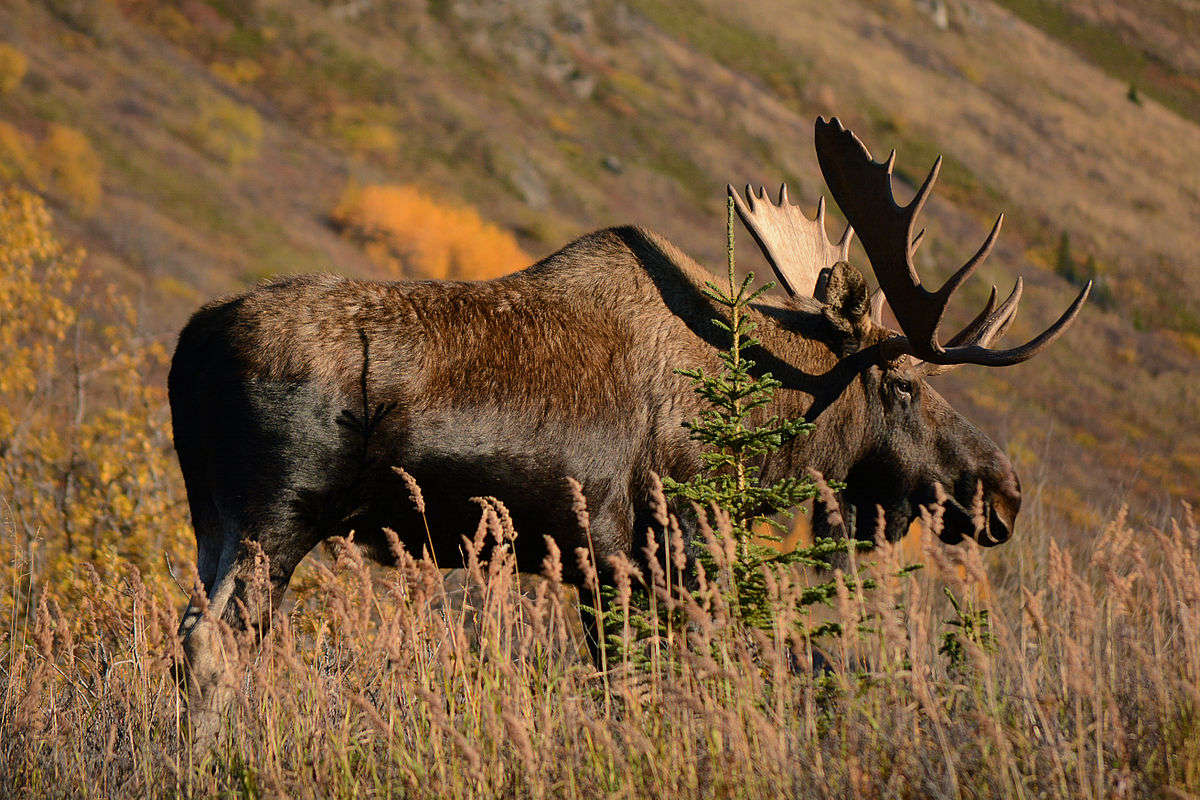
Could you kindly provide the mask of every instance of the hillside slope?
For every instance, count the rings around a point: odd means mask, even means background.
[[[1177,104],[1161,105],[1149,89],[1132,101],[1127,80],[1011,2],[955,2],[942,19],[924,2],[666,1],[493,3],[469,0],[228,3],[57,0],[0,5],[0,39],[27,59],[27,67],[0,101],[0,158],[10,177],[36,184],[54,201],[67,232],[90,249],[89,267],[139,294],[151,334],[168,342],[197,303],[270,275],[325,269],[360,275],[386,275],[377,258],[329,220],[348,185],[413,184],[443,203],[472,206],[515,234],[527,253],[543,256],[588,229],[626,221],[650,225],[714,268],[722,263],[724,182],[789,180],[795,196],[814,201],[822,186],[811,147],[814,116],[837,113],[881,155],[898,147],[898,175],[918,181],[939,151],[948,157],[938,193],[927,212],[930,234],[920,265],[934,280],[972,253],[997,211],[1010,214],[1000,245],[953,313],[966,320],[992,281],[1003,287],[1022,273],[1028,284],[1013,340],[1046,326],[1089,274],[1100,278],[1104,289],[1066,339],[1029,364],[1002,370],[966,368],[940,380],[948,396],[1006,446],[1050,511],[1087,533],[1118,504],[1131,502],[1135,515],[1156,523],[1180,499],[1200,500],[1200,124]],[[76,149],[51,146],[66,130],[83,135],[97,165],[99,196],[91,199],[68,177],[90,167]],[[1102,16],[1094,23],[1139,52],[1152,52],[1164,26],[1122,27]],[[1158,75],[1190,87],[1195,52],[1153,62]],[[1188,23],[1195,24],[1196,8],[1166,2]],[[742,246],[743,264],[765,270]]]

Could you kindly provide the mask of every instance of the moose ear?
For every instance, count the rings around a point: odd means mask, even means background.
[[[867,284],[862,274],[847,262],[839,261],[832,267],[823,271],[816,290],[817,299],[824,303],[823,315],[841,338],[844,351],[849,352],[857,349],[863,335],[870,325],[870,304]]]

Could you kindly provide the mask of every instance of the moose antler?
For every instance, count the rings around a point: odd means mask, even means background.
[[[772,202],[763,186],[756,195],[751,186],[746,186],[744,200],[731,185],[727,186],[728,193],[734,200],[738,215],[752,235],[786,291],[791,295],[815,297],[824,271],[846,258],[853,231],[849,225],[836,245],[827,238],[824,222],[824,198],[819,198],[816,218],[811,220],[804,216],[799,206],[791,204],[788,200],[787,187],[784,183],[780,188],[778,202]]]
[[[1006,302],[995,308],[995,288],[985,310],[944,346],[937,341],[937,329],[950,296],[989,254],[1004,220],[1002,213],[978,251],[935,292],[924,289],[911,259],[923,232],[913,235],[914,224],[935,183],[941,164],[940,155],[912,202],[902,208],[895,201],[890,180],[896,156],[894,150],[886,162],[875,162],[860,140],[835,117],[828,121],[818,117],[815,128],[815,142],[819,164],[831,193],[858,233],[880,286],[905,334],[891,341],[889,351],[895,355],[907,353],[932,364],[944,367],[968,363],[1002,367],[1029,359],[1060,335],[1075,318],[1092,289],[1090,281],[1063,315],[1052,326],[1022,346],[1005,350],[990,350],[988,344],[1005,330],[1016,312],[1022,289],[1020,278]]]

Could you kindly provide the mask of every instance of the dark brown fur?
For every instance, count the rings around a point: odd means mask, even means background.
[[[586,236],[524,271],[488,282],[363,282],[327,276],[300,277],[261,287],[199,310],[181,334],[169,378],[176,444],[196,528],[199,570],[214,616],[239,625],[256,542],[268,558],[276,604],[300,559],[323,538],[350,531],[379,558],[388,559],[380,528],[390,526],[415,553],[425,546],[425,531],[391,465],[408,469],[424,490],[437,559],[443,567],[461,563],[460,536],[472,532],[479,511],[471,496],[495,495],[511,509],[520,536],[516,548],[522,567],[537,570],[544,552],[542,534],[554,537],[565,554],[586,543],[572,513],[567,476],[581,480],[591,509],[594,544],[600,561],[617,552],[638,556],[636,542],[652,524],[647,508],[652,472],[686,480],[700,468],[700,451],[680,423],[697,416],[702,404],[677,367],[715,367],[726,336],[711,321],[718,309],[699,290],[712,276],[660,236],[638,228],[616,228]],[[877,343],[889,333],[868,321],[864,280],[851,267],[839,265],[826,307],[812,301],[764,302],[753,311],[762,345],[750,355],[784,384],[765,413],[809,418],[817,428],[764,465],[767,480],[811,468],[848,484],[846,498],[862,507],[858,533],[870,536],[876,503],[885,509],[889,534],[901,531],[940,482],[967,519],[952,523],[949,536],[977,531],[967,512],[981,483],[987,512],[1000,516],[981,530],[1007,534],[1020,501],[1015,476],[1000,450],[959,416],[903,363],[879,364]],[[215,643],[195,600],[181,625],[201,707],[210,707],[216,677]]]

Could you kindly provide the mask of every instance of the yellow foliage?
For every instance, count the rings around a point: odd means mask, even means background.
[[[510,233],[482,219],[474,209],[441,203],[412,186],[377,185],[348,188],[331,215],[337,224],[363,242],[372,258],[398,276],[416,273],[431,278],[476,280],[489,279],[526,266],[531,260]]]
[[[0,95],[8,93],[18,86],[26,73],[28,64],[26,56],[20,51],[6,43],[0,41]]]
[[[147,9],[147,13],[151,14],[158,29],[162,31],[167,38],[174,42],[181,44],[188,42],[195,34],[195,30],[190,20],[185,15],[175,8],[168,6],[160,8],[153,4]]]
[[[171,453],[166,398],[159,381],[148,381],[150,371],[160,371],[167,355],[160,344],[144,342],[135,336],[137,318],[128,299],[111,290],[92,305],[107,312],[105,321],[79,317],[73,299],[83,252],[65,250],[52,235],[49,214],[40,198],[24,190],[9,188],[0,192],[0,353],[0,505],[0,556],[7,564],[19,564],[66,591],[83,591],[75,568],[80,559],[92,560],[103,575],[106,564],[133,563],[148,573],[159,573],[162,557],[170,553],[179,562],[187,549],[186,518]]]
[[[220,62],[213,63],[210,68],[217,76],[234,85],[241,85],[253,83],[261,77],[264,71],[258,63],[248,58],[239,58],[231,64]]]
[[[1200,334],[1189,332],[1176,332],[1173,336],[1179,343],[1184,348],[1196,356],[1200,358]]]
[[[224,98],[203,103],[192,133],[200,147],[234,167],[257,157],[263,136],[261,119],[254,109]]]
[[[352,149],[358,152],[385,155],[395,152],[399,145],[399,137],[391,127],[382,123],[351,119],[335,121],[333,132]]]
[[[30,154],[26,138],[13,124],[0,120],[0,181],[8,182],[18,180],[25,180],[37,184],[38,167],[35,160]]]
[[[78,272],[79,255],[65,253],[49,232],[49,215],[39,197],[21,190],[9,189],[0,194],[0,349],[5,355],[0,362],[0,395],[10,402],[0,404],[0,441],[8,441],[14,432],[13,411],[30,401],[44,373],[55,369],[58,348],[75,319],[74,309],[66,300],[65,293],[73,283]]]
[[[548,127],[554,132],[561,135],[572,135],[576,133],[576,126],[573,120],[565,114],[555,111],[548,113],[547,121]]]
[[[99,201],[101,194],[101,163],[86,136],[76,129],[58,124],[52,124],[46,137],[39,145],[39,161],[53,191],[69,204],[83,211],[91,211]]]

